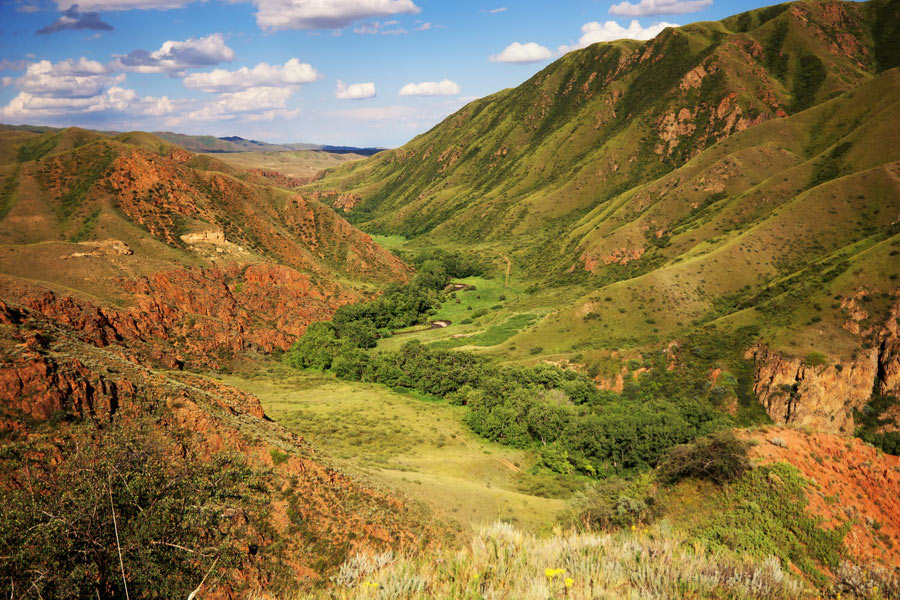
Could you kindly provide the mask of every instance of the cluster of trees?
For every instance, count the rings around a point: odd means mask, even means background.
[[[443,290],[451,279],[483,274],[483,266],[457,253],[440,250],[433,250],[416,257],[410,261],[417,266],[417,273],[409,284],[389,286],[380,297],[368,302],[343,306],[336,311],[331,322],[319,322],[311,325],[289,354],[288,359],[295,367],[329,369],[335,356],[346,354],[356,348],[374,348],[379,338],[390,336],[393,331],[414,326],[422,323],[439,308],[444,295]]]
[[[632,392],[627,396],[598,390],[590,379],[579,373],[549,365],[511,368],[499,366],[482,357],[466,352],[433,350],[413,339],[396,352],[370,352],[339,336],[336,328],[327,322],[310,326],[309,332],[287,353],[291,364],[330,370],[342,379],[380,383],[395,388],[409,389],[467,407],[465,421],[472,430],[487,439],[515,447],[538,449],[544,466],[557,472],[596,475],[632,471],[654,466],[668,449],[729,425],[731,421],[707,401],[678,398],[662,400],[651,396],[652,390]]]

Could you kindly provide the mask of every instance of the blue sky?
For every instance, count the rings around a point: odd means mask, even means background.
[[[273,142],[310,142],[362,146],[399,146],[472,100],[523,82],[565,52],[594,42],[625,37],[648,39],[667,25],[718,19],[772,2],[721,0],[555,0],[224,0],[0,0],[0,123],[75,126],[113,130],[168,130],[191,134],[234,135]]]

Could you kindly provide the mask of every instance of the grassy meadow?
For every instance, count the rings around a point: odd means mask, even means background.
[[[420,399],[414,395],[397,393],[380,385],[340,381],[326,374],[299,372],[273,378],[224,376],[221,380],[253,394],[261,400],[267,415],[308,441],[326,460],[376,486],[398,490],[405,496],[424,503],[439,517],[469,529],[502,519],[528,530],[541,530],[549,527],[566,505],[564,500],[533,495],[526,491],[558,495],[566,490],[555,488],[553,477],[528,474],[534,459],[530,453],[488,442],[478,437],[460,422],[464,408]]]

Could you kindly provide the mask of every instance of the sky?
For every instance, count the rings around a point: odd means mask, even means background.
[[[622,38],[650,39],[666,27],[721,18],[775,2],[752,0],[211,0],[0,0],[0,123],[82,127],[118,131],[145,130],[241,137],[277,143],[304,142],[365,147],[396,147],[426,131],[470,101],[518,85],[567,52],[598,42]]]

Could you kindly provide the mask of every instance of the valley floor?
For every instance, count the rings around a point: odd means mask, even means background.
[[[527,452],[491,443],[479,438],[461,422],[464,409],[392,391],[380,385],[340,381],[328,375],[300,372],[279,372],[273,376],[219,375],[220,381],[258,396],[268,416],[302,437],[336,467],[360,477],[375,486],[399,491],[406,497],[425,503],[440,520],[457,523],[463,529],[473,529],[500,520],[534,531],[548,529],[567,505],[564,500],[536,496],[525,492],[540,483],[527,472],[534,458]]]

